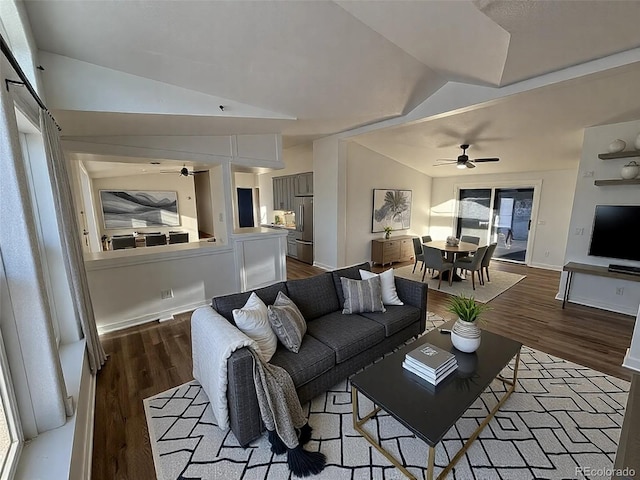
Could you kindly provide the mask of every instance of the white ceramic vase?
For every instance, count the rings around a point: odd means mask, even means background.
[[[451,338],[453,346],[459,350],[466,353],[473,353],[479,348],[481,341],[481,331],[477,325],[477,321],[471,322],[462,321],[458,318],[451,331]]]
[[[636,161],[631,161],[621,169],[621,177],[624,179],[633,179],[637,177],[640,172],[640,166]]]

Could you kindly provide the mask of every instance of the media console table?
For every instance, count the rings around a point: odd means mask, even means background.
[[[563,266],[563,270],[568,272],[567,280],[565,284],[562,307],[564,309],[569,297],[572,279],[574,273],[620,279],[632,281],[640,282],[640,275],[629,274],[609,271],[608,267],[577,263],[575,262],[570,262]]]

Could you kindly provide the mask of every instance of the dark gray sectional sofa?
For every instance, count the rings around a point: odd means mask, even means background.
[[[340,276],[360,280],[359,269],[371,270],[368,262],[363,264],[321,274],[310,278],[282,282],[256,290],[256,294],[268,305],[273,304],[279,291],[283,291],[298,306],[307,323],[307,329],[299,353],[293,353],[280,344],[270,362],[286,369],[290,374],[296,387],[302,405],[402,343],[424,331],[427,311],[427,284],[401,278],[395,279],[398,296],[404,302],[404,306],[386,306],[386,313],[341,314],[343,299]],[[233,352],[228,361],[228,396],[230,427],[240,444],[245,446],[260,435],[263,429],[253,381],[253,359],[246,347]],[[232,309],[243,307],[252,292],[246,292],[217,297],[212,300],[212,308],[233,325]],[[210,335],[215,336],[215,332],[204,331],[192,322],[192,337],[198,335]],[[194,348],[194,366],[196,355],[202,355],[201,349]]]

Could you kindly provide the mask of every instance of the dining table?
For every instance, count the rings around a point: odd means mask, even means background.
[[[455,246],[447,244],[447,242],[443,240],[434,240],[430,242],[423,243],[423,246],[432,247],[441,251],[444,255],[447,261],[453,263],[457,256],[462,256],[476,251],[479,247],[479,245],[467,242],[460,242]],[[452,281],[461,281],[464,279],[456,274],[454,270]],[[449,271],[445,272],[442,272],[442,280],[449,280]]]

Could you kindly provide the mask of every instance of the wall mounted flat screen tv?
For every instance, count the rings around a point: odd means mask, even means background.
[[[627,205],[623,206],[605,205],[596,205],[589,255],[603,257],[640,261],[640,243],[636,237],[640,223],[640,205],[636,206]]]

